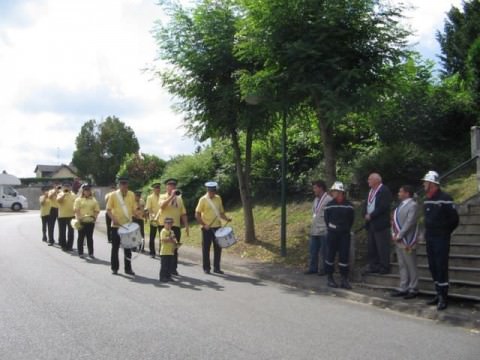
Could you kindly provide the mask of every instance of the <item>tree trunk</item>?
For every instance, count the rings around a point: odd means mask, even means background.
[[[315,109],[323,145],[325,164],[325,179],[328,186],[332,185],[336,178],[336,154],[334,142],[334,138],[333,129],[331,123],[323,116],[322,112],[321,107],[318,100],[314,96]]]
[[[252,131],[247,128],[245,151],[245,164],[243,167],[242,156],[237,132],[232,132],[232,141],[238,181],[244,216],[245,234],[245,243],[252,243],[256,241],[253,211],[253,205],[251,195],[250,183],[251,161],[251,155],[253,139]]]

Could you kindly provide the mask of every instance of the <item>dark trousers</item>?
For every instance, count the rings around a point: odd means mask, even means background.
[[[52,207],[50,211],[49,220],[48,235],[48,239],[49,243],[53,244],[54,242],[54,232],[55,224],[57,220],[58,216],[58,208]]]
[[[338,263],[340,272],[343,276],[347,276],[349,272],[349,257],[351,237],[350,232],[340,232],[328,231],[327,236],[327,257],[325,261],[325,272],[328,274],[333,274],[334,270],[334,264],[337,251],[339,255]]]
[[[114,271],[118,271],[119,267],[119,258],[120,238],[118,232],[118,228],[112,226],[112,238],[111,261],[111,269]],[[132,271],[131,264],[131,258],[132,254],[131,249],[124,249],[124,268],[126,272]]]
[[[113,242],[112,241],[112,227],[111,225],[112,221],[110,217],[109,217],[107,213],[105,213],[105,217],[107,232],[107,238],[109,243]]]
[[[157,232],[158,227],[150,225],[149,251],[151,256],[152,255],[155,256],[155,240]]]
[[[391,232],[389,227],[383,230],[376,231],[371,228],[368,231],[368,251],[367,256],[369,264],[370,270],[375,271],[390,272],[390,261],[391,239]]]
[[[62,218],[58,218],[59,226],[59,243],[63,250],[71,250],[73,246],[74,238],[74,230],[70,223],[73,218],[74,217],[66,217]]]
[[[171,279],[172,273],[172,263],[174,259],[174,255],[162,255],[160,256],[161,260],[161,265],[160,272],[159,277],[160,275],[160,280],[166,280]]]
[[[326,258],[327,253],[327,249],[326,236],[324,235],[311,235],[309,246],[310,259],[309,264],[309,272],[318,272],[324,269],[324,261]],[[320,257],[320,263],[319,260],[319,255]]]
[[[214,270],[220,270],[220,266],[221,254],[222,248],[216,243],[215,238],[215,231],[219,229],[218,227],[216,228],[211,228],[208,230],[202,229],[202,246],[203,268],[206,271],[210,271],[210,248],[213,242],[213,249],[214,255],[213,264]]]
[[[50,221],[50,215],[44,215],[46,216],[41,216],[42,226],[42,241],[47,241],[47,232],[49,231]]]
[[[88,255],[94,255],[93,236],[94,228],[95,224],[93,223],[84,223],[81,228],[78,232],[77,246],[78,252],[79,255],[83,255],[83,250],[84,240],[86,236],[87,241]]]
[[[171,262],[171,272],[175,272],[177,271],[178,261],[178,249],[175,249],[174,252],[173,259]],[[177,242],[180,242],[181,240],[181,231],[180,227],[176,226],[172,226],[172,231],[174,232]],[[159,231],[160,233],[164,226],[158,226]]]
[[[428,255],[428,263],[432,278],[435,284],[435,287],[437,294],[447,295],[449,283],[448,268],[450,244],[450,235],[431,235],[425,234],[427,257]]]

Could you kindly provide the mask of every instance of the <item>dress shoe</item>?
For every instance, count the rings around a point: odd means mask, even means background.
[[[404,299],[408,300],[411,299],[416,298],[418,294],[417,292],[408,292],[408,293],[405,297],[404,295]]]
[[[346,289],[351,290],[349,289],[353,289],[352,288],[349,282],[347,277],[342,277],[340,287]]]
[[[53,242],[49,242],[48,245],[48,246],[52,246],[55,244]]]
[[[176,282],[176,280],[170,277],[169,279],[168,277],[168,282]]]
[[[210,270],[204,270],[205,275],[206,274],[210,274]]]
[[[179,276],[179,274],[177,270],[175,270],[170,273],[175,276]]]
[[[382,275],[390,274],[390,270],[388,269],[381,269],[378,273]]]
[[[112,270],[112,274],[115,275],[119,274],[118,273],[118,271],[116,270]]]
[[[135,273],[131,270],[127,270],[129,271],[125,271],[125,274],[135,276]]]
[[[224,272],[222,270],[218,269],[214,269],[214,271],[212,272],[219,274],[224,274]]]
[[[442,310],[446,309],[448,307],[447,298],[440,294],[437,306],[437,310],[441,311]]]
[[[332,275],[330,275],[332,274],[328,275],[327,280],[327,285],[330,287],[334,288],[338,288],[338,286],[334,279]]]
[[[435,297],[430,300],[426,302],[426,305],[437,305],[439,301],[439,297],[437,294]]]
[[[408,295],[408,292],[406,291],[401,291],[395,290],[390,293],[391,298],[392,297],[404,297]]]
[[[161,279],[158,281],[163,282],[165,283],[169,281],[168,278],[160,278]]]

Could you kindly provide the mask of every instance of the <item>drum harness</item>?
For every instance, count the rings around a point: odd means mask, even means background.
[[[116,194],[119,201],[122,209],[126,218],[129,219],[130,217],[124,200],[122,195],[121,195],[120,191],[117,191]],[[130,257],[124,256],[130,261],[131,261],[135,259],[142,253],[144,248],[145,240],[142,238],[141,244],[136,255],[134,257]],[[118,225],[124,229],[128,229],[129,228],[123,225]]]
[[[211,199],[210,199],[207,194],[206,197],[205,197],[210,207],[211,207],[215,214],[215,217],[209,225],[209,231],[213,232],[214,236],[216,237],[214,232],[213,231],[210,227],[215,221],[218,218],[220,221],[221,224],[221,219],[220,214],[217,208]],[[226,221],[225,225],[221,225],[220,229],[221,228],[223,228],[229,223],[229,219],[228,221]]]

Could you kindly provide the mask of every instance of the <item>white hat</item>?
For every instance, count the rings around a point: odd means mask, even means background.
[[[208,181],[210,182],[206,182],[205,185],[208,188],[217,188],[218,186],[217,182],[213,181]]]
[[[428,171],[426,175],[422,178],[422,181],[426,181],[429,182],[440,185],[439,174],[435,171]]]
[[[338,191],[345,192],[344,186],[342,182],[338,181],[334,182],[334,183],[330,189],[330,190],[334,191]]]

